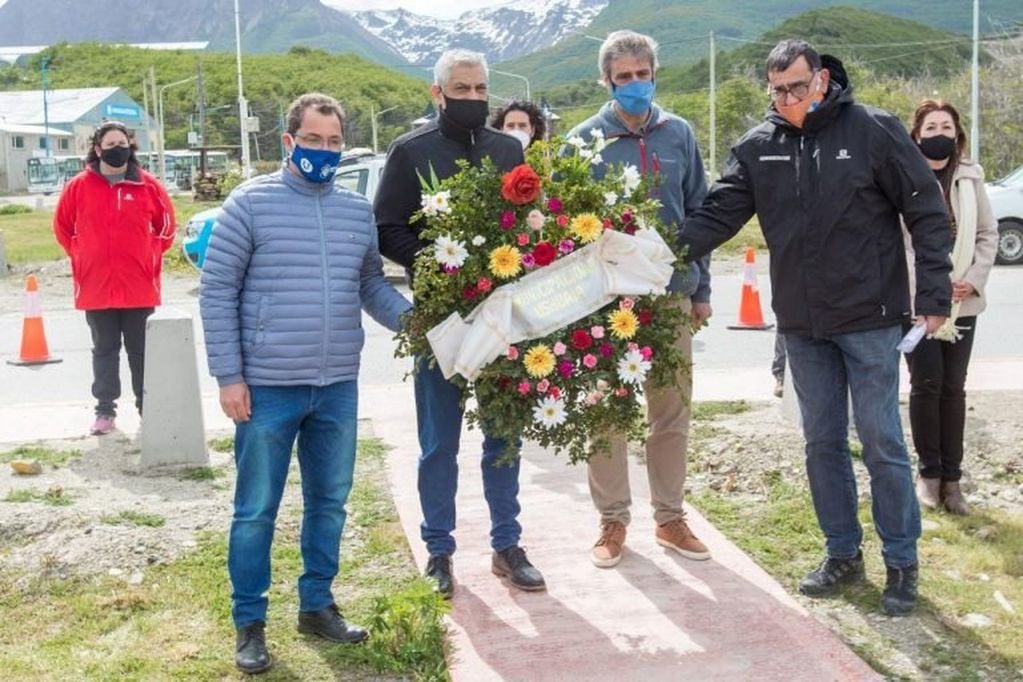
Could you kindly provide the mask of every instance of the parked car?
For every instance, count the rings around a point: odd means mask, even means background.
[[[334,181],[338,185],[364,195],[372,202],[376,193],[386,156],[382,155],[348,153],[344,156]],[[204,264],[206,252],[220,208],[213,208],[195,214],[186,225],[182,248],[185,257],[192,265],[201,270]]]
[[[999,238],[996,262],[1002,264],[1023,264],[1023,165],[1005,177],[987,184],[986,188],[994,215],[998,222]]]

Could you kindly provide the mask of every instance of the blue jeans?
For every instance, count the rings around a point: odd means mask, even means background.
[[[418,359],[415,377],[415,392],[419,438],[421,453],[418,464],[418,487],[423,516],[421,535],[430,555],[451,555],[455,550],[456,544],[452,534],[456,524],[455,500],[458,480],[458,455],[463,415],[461,389],[445,379],[439,367],[430,368],[426,359]],[[518,498],[519,461],[517,457],[513,463],[496,463],[504,452],[506,441],[488,436],[485,428],[481,463],[484,492],[489,508],[491,523],[491,546],[498,551],[518,544],[522,528],[517,520],[520,509]]]
[[[316,611],[334,604],[330,586],[338,571],[340,539],[346,518],[345,505],[352,485],[357,441],[357,381],[347,381],[326,386],[250,387],[252,408],[251,421],[236,424],[235,446],[237,473],[233,518],[229,535],[228,568],[232,584],[232,615],[237,628],[266,619],[268,601],[266,594],[271,584],[271,550],[275,521],[287,478],[293,444],[297,436],[303,498],[301,543],[304,571],[298,581],[299,611]]]
[[[900,327],[894,327],[815,338],[787,333],[786,340],[788,360],[802,415],[808,478],[818,522],[825,536],[828,556],[847,559],[856,556],[862,540],[862,528],[858,519],[857,491],[848,442],[848,413],[847,394],[851,393],[857,432],[863,447],[863,460],[870,477],[873,520],[883,545],[882,553],[887,567],[904,568],[917,563],[916,544],[921,532],[920,513],[913,486],[911,466],[903,436],[898,404],[899,354],[895,348],[900,338]]]

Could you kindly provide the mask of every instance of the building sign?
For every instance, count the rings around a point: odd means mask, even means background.
[[[108,117],[122,119],[140,119],[140,108],[134,105],[116,104],[107,104],[105,107],[105,115]]]

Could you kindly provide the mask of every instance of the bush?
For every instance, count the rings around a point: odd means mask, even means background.
[[[7,204],[0,207],[0,215],[12,215],[29,213],[33,212],[30,207],[19,204]]]

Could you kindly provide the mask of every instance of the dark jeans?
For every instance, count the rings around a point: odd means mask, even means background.
[[[421,535],[430,555],[452,554],[457,546],[452,535],[456,524],[456,497],[458,478],[457,456],[459,451],[463,412],[460,388],[445,379],[439,367],[429,368],[427,360],[419,359],[415,380],[415,391],[419,439],[421,451],[418,468],[418,487],[423,516]],[[484,495],[489,507],[491,522],[491,544],[493,549],[499,551],[518,544],[522,528],[517,520],[520,510],[518,499],[519,458],[510,463],[497,463],[505,451],[505,441],[488,435],[484,428],[481,464]]]
[[[909,413],[913,442],[919,458],[919,475],[928,478],[939,478],[945,481],[960,481],[966,405],[964,387],[974,336],[976,316],[958,318],[956,325],[963,336],[954,343],[928,339],[922,340],[913,352],[906,356],[911,378]]]
[[[774,357],[772,362],[771,371],[776,380],[783,381],[784,379],[786,363],[786,348],[785,335],[781,333],[776,333],[774,347]]]
[[[229,535],[228,568],[232,586],[232,616],[237,628],[266,619],[271,578],[271,549],[278,509],[283,495],[296,436],[303,500],[303,513],[300,542],[304,571],[298,580],[299,611],[318,611],[335,603],[331,586],[338,571],[340,542],[346,519],[345,505],[352,486],[357,445],[357,381],[346,381],[324,386],[250,386],[252,409],[251,420],[236,424],[235,454],[237,469],[234,512]]]
[[[921,530],[919,507],[914,491],[911,466],[903,438],[898,398],[900,327],[894,327],[816,338],[787,334],[786,339],[789,366],[802,415],[808,478],[818,522],[825,536],[828,556],[847,559],[857,555],[863,537],[859,520],[857,488],[848,441],[848,397],[851,392],[856,429],[862,444],[862,460],[870,475],[873,522],[882,542],[882,552],[886,566],[902,569],[917,563],[917,543]]]
[[[141,415],[143,402],[143,389],[146,319],[154,312],[154,308],[140,308],[86,310],[86,319],[91,331],[93,346],[92,353],[93,375],[92,393],[97,401],[95,412],[97,416],[102,415],[116,416],[116,402],[121,394],[119,371],[122,338],[128,358],[136,407]]]

